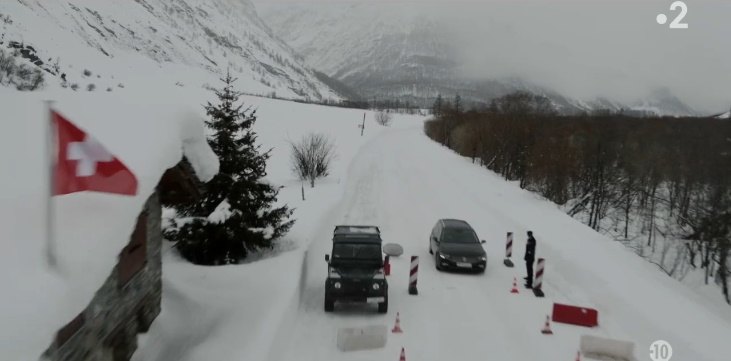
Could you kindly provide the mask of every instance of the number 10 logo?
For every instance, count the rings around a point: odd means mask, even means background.
[[[649,349],[650,357],[652,361],[669,361],[671,358],[673,353],[671,345],[666,341],[661,340],[657,340],[651,344]]]
[[[670,23],[669,28],[672,29],[687,29],[689,24],[681,22],[687,14],[688,8],[684,1],[676,1],[671,4],[670,9],[672,12],[679,8],[680,11],[673,21]],[[657,16],[656,20],[658,24],[662,25],[666,24],[668,20],[668,16],[662,13]]]

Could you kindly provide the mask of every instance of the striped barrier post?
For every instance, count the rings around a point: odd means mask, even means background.
[[[537,297],[544,297],[544,294],[542,290],[543,277],[545,265],[545,258],[538,258],[537,263],[533,288],[534,295]]]
[[[418,256],[411,256],[411,260],[410,273],[408,293],[412,295],[418,295],[417,284],[418,262]]]
[[[506,241],[506,256],[504,260],[504,265],[510,268],[514,267],[514,265],[511,259],[512,255],[513,237],[513,233],[511,232],[507,232]]]

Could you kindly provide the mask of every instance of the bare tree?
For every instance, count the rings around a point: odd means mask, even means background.
[[[381,111],[375,114],[375,119],[377,123],[383,126],[388,126],[391,124],[392,120],[392,115],[389,113],[385,111]]]
[[[325,177],[328,175],[331,164],[335,156],[333,142],[325,135],[321,133],[310,133],[302,138],[298,143],[290,142],[291,152],[292,171],[302,181],[308,180],[311,187],[315,187],[315,179]]]

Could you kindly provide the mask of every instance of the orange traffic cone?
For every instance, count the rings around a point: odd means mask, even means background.
[[[574,361],[581,361],[581,358],[580,351],[577,351],[577,352],[576,360]]]
[[[402,346],[402,349],[400,355],[399,361],[406,361],[405,352],[405,350]]]
[[[545,324],[542,330],[541,331],[542,334],[550,335],[553,334],[553,333],[550,327],[550,316],[548,316],[547,315]]]
[[[513,286],[510,292],[515,294],[519,293],[519,291],[517,287],[517,279],[518,278],[514,277]]]
[[[392,330],[392,333],[401,333],[403,332],[400,325],[400,315],[397,311],[397,314],[395,324]]]

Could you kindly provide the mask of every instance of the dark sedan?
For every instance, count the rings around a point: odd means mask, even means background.
[[[469,224],[463,220],[449,219],[440,219],[433,228],[430,236],[429,247],[430,254],[434,254],[436,268],[439,270],[448,269],[469,270],[479,272],[484,272],[486,268],[487,259],[485,251],[481,245],[486,241],[480,241],[475,232]]]

